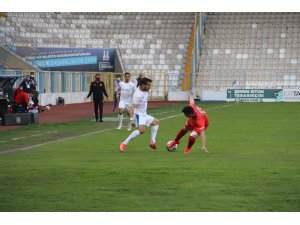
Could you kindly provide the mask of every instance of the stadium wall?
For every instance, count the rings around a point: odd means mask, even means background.
[[[49,105],[56,105],[58,97],[60,97],[64,98],[65,104],[82,103],[84,102],[84,98],[86,97],[88,92],[70,92],[68,93],[43,93],[39,95],[40,106],[41,104],[42,106]]]
[[[226,90],[222,91],[217,91],[201,89],[201,91],[199,90],[201,100],[206,101],[226,101]]]
[[[168,94],[168,101],[188,101],[189,97],[188,99],[189,91],[169,91]]]

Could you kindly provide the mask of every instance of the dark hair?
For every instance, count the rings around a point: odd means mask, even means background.
[[[36,74],[32,71],[31,73],[30,71],[30,75],[31,75],[34,74],[32,75]]]
[[[191,106],[187,106],[183,108],[182,111],[184,114],[190,115],[194,114],[194,110]]]
[[[150,79],[145,77],[141,79],[141,81],[140,85],[144,85],[142,84],[147,85],[148,82],[150,82],[151,84],[152,80]]]
[[[119,78],[117,77],[121,78],[121,75],[117,74],[119,75],[116,75],[116,78]]]
[[[99,76],[101,75],[98,73],[94,75],[96,76],[94,77]]]
[[[127,75],[132,75],[128,72],[125,72],[124,75],[129,74]]]

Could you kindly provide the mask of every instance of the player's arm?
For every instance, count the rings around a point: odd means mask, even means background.
[[[132,102],[129,110],[130,124],[133,125],[135,124],[134,117],[134,111],[136,107],[139,103],[140,101],[140,97],[135,95],[133,95]]]
[[[121,87],[119,87],[121,86],[117,87],[116,92],[116,98],[119,99],[120,97],[121,89],[120,91]]]
[[[206,142],[205,131],[203,130],[200,135],[201,136],[201,140],[202,144],[201,150],[208,153],[208,151],[206,147]]]
[[[87,100],[91,95],[93,91],[93,86],[91,82],[89,92],[87,96],[87,97],[84,98],[85,101],[87,101]]]
[[[194,99],[193,93],[190,93],[189,96],[189,100],[190,104],[195,104]]]
[[[205,124],[203,120],[199,119],[196,122],[197,129],[201,132],[199,132],[201,137],[202,147],[201,145],[201,150],[208,153],[208,151],[206,147],[206,143],[205,128]]]
[[[103,87],[102,85],[103,89],[103,92],[107,99],[108,99],[108,95],[106,90],[104,82],[102,83]]]

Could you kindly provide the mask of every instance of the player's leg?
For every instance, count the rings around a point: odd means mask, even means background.
[[[156,137],[158,130],[160,122],[159,120],[150,116],[148,116],[148,120],[149,122],[151,121],[150,125],[152,126],[151,129],[151,141],[149,145],[152,149],[156,149],[157,148],[156,141]]]
[[[130,116],[129,112],[127,112],[128,118],[128,123],[127,130],[130,131],[131,131],[131,125],[130,120]]]
[[[118,114],[119,124],[117,129],[121,129],[122,128],[123,120],[123,113],[125,109],[125,104],[121,99],[119,102]]]
[[[183,128],[181,128],[179,132],[177,134],[175,140],[174,140],[170,142],[168,147],[172,148],[175,144],[179,144],[180,143],[180,139],[190,130],[193,130],[194,125],[193,127],[192,124],[189,123],[189,120],[188,120]]]
[[[119,124],[117,129],[121,129],[123,124],[123,116],[124,108],[119,108],[118,110],[118,114]]]
[[[138,129],[132,132],[125,141],[122,142],[120,146],[120,151],[123,152],[124,152],[127,145],[133,140],[137,137],[141,135],[145,132],[145,125],[146,118],[143,117],[145,116],[141,116],[137,114],[136,116],[135,114],[135,124],[138,128]]]
[[[99,105],[100,114],[100,118],[99,122],[103,122],[103,118],[102,120],[103,116],[103,100],[100,100]]]
[[[137,137],[141,135],[145,132],[145,126],[143,125],[139,125],[137,130],[133,131],[129,136],[123,143],[127,144],[126,145]]]
[[[187,148],[186,146],[184,153],[186,154],[190,153],[191,149],[191,148],[194,144],[196,139],[199,135],[197,131],[193,130],[190,134],[189,136]]]
[[[130,113],[130,103],[126,103],[125,106],[125,110],[128,116],[128,123],[127,130],[130,131],[131,131],[130,115],[129,111]]]
[[[99,105],[98,101],[94,101],[94,111],[96,122],[98,122],[98,103]]]

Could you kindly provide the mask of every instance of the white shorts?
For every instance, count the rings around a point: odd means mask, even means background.
[[[136,114],[135,117],[135,123],[137,128],[139,125],[143,125],[149,127],[152,122],[153,122],[154,118],[154,117],[147,115],[142,115]]]
[[[120,100],[119,104],[119,108],[126,109],[127,112],[129,112],[131,103],[130,103]]]

